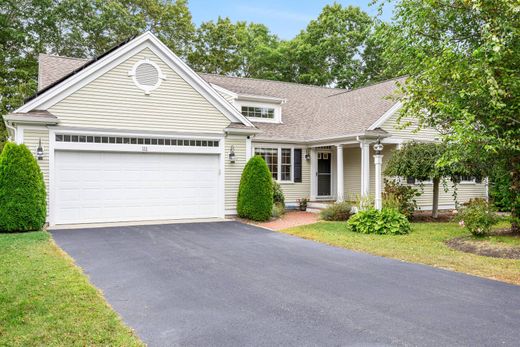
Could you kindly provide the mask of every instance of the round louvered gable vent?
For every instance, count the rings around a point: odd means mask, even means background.
[[[165,77],[162,73],[158,65],[148,59],[144,59],[134,64],[133,69],[129,71],[128,75],[133,77],[133,80],[136,86],[141,89],[144,90],[145,94],[150,94],[150,92],[156,89],[160,86],[161,82]]]
[[[154,86],[159,80],[159,73],[157,69],[152,65],[148,63],[143,63],[138,66],[136,70],[136,79],[139,84],[145,86]]]

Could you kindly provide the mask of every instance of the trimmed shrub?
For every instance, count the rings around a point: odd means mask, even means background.
[[[46,217],[46,193],[43,175],[38,164],[28,148],[24,144],[20,145],[11,142],[6,143],[0,156],[0,231],[7,232],[14,232],[39,230],[43,227]]]
[[[284,206],[285,206],[285,197],[280,185],[277,181],[273,179],[272,181],[273,183],[273,201],[275,204],[278,203]]]
[[[410,224],[407,218],[396,209],[392,208],[384,208],[380,211],[374,208],[370,208],[365,210],[360,211],[354,215],[348,220],[347,225],[351,231],[367,234],[394,234],[392,235],[408,234],[411,230]]]
[[[273,205],[273,186],[271,174],[267,165],[261,156],[254,156],[249,160],[244,169],[241,177],[237,200],[237,212],[240,217],[258,221],[266,221],[271,217]]]
[[[474,236],[483,236],[490,232],[492,226],[498,223],[499,218],[485,199],[472,199],[462,207],[457,215],[456,219],[461,227],[468,229]]]
[[[351,215],[352,205],[348,202],[342,202],[338,203],[334,203],[325,209],[320,212],[321,219],[329,221],[345,221],[349,219]]]

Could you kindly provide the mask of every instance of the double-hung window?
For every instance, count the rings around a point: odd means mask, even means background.
[[[292,173],[292,150],[289,148],[282,148],[281,151],[281,171],[280,180],[283,181],[291,181],[292,179],[291,175]]]
[[[278,148],[271,148],[261,147],[259,148],[255,148],[255,155],[259,155],[263,158],[267,165],[272,175],[273,179],[278,180]]]
[[[265,161],[272,175],[273,179],[283,182],[302,182],[302,149],[298,148],[270,147],[255,147],[255,155],[260,155]]]

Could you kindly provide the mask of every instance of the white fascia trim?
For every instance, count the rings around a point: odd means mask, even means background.
[[[59,123],[59,119],[55,118],[46,117],[38,116],[28,116],[14,115],[10,114],[12,115],[5,115],[4,118],[5,121],[27,124],[40,124],[45,125],[49,124],[50,125]]]
[[[373,129],[379,128],[390,118],[402,107],[402,102],[398,102],[395,104],[388,110],[374,123],[366,130],[375,130]]]
[[[235,93],[218,85],[211,83],[209,83],[211,87],[212,87],[217,91],[227,95],[235,99],[239,96]]]
[[[60,134],[64,133],[71,134],[89,134],[87,135],[104,134],[118,136],[135,136],[164,137],[171,137],[191,139],[201,138],[202,139],[222,139],[225,135],[221,133],[187,132],[171,132],[147,130],[132,130],[126,129],[104,128],[67,127],[56,126],[51,129],[56,133]]]
[[[224,131],[225,133],[230,134],[235,134],[252,135],[260,133],[263,131],[257,128],[248,129],[232,128],[225,128]]]
[[[279,144],[297,144],[303,146],[307,145],[307,141],[294,140],[277,138],[267,138],[255,137],[254,141],[252,142],[256,143],[260,143]]]
[[[237,100],[247,101],[251,101],[269,103],[278,104],[282,104],[286,102],[286,99],[278,98],[274,97],[264,96],[249,94],[238,94],[237,96]]]
[[[240,94],[229,90],[214,83],[210,83],[211,86],[218,91],[227,95],[237,100],[250,101],[263,102],[277,104],[282,104],[286,102],[286,99],[274,97],[266,96],[251,94]]]
[[[189,67],[166,46],[150,32],[146,32],[133,40],[87,67],[83,70],[54,87],[48,91],[18,108],[15,112],[24,113],[34,109],[47,109],[112,68],[127,59],[132,55],[145,48],[149,48],[162,59],[168,65],[194,88],[205,97],[231,121],[238,121],[248,126],[255,126],[240,113],[205,81]]]

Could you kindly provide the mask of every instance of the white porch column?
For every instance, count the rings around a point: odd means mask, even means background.
[[[336,188],[337,192],[336,197],[337,202],[341,202],[344,201],[344,175],[343,152],[343,145],[337,145],[336,161],[336,175],[337,181]]]
[[[374,202],[376,210],[381,210],[382,208],[382,161],[383,155],[379,154],[377,154],[372,157],[374,157],[375,169],[375,198]]]
[[[370,161],[369,157],[370,149],[368,142],[363,141],[360,143],[361,151],[361,197],[368,197],[370,192]]]
[[[311,168],[310,183],[311,184],[310,191],[310,200],[312,201],[316,200],[317,192],[317,155],[316,148],[311,148],[310,151],[310,157],[311,155],[310,164]]]
[[[251,136],[247,136],[246,141],[246,164],[252,156],[252,141]]]

